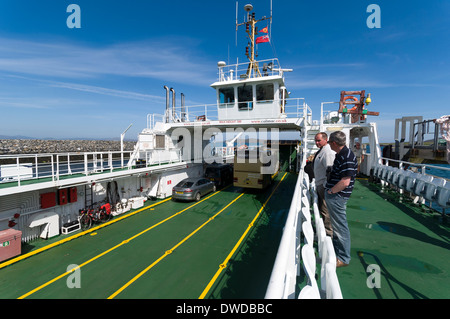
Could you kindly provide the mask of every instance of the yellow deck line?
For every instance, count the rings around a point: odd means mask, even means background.
[[[247,235],[250,230],[253,226],[260,214],[263,210],[270,199],[285,177],[287,173],[285,173],[277,185],[263,205],[254,218],[245,231],[231,251],[225,259],[223,263],[221,264],[220,265],[218,270],[215,274],[202,293],[199,297],[199,299],[204,299],[204,298],[211,288],[221,273],[227,266],[228,261],[229,261],[240,245]]]
[[[200,201],[182,210],[163,220],[152,226],[129,238],[123,241],[117,245],[107,250],[92,258],[75,268],[56,277],[40,286],[21,296],[17,299],[23,299],[40,290],[51,284],[56,281],[68,275],[78,269],[92,262],[123,245],[147,232],[148,231],[160,225],[176,216],[210,198],[224,190],[216,192]],[[108,222],[103,225],[96,227],[84,232],[72,237],[78,238],[82,233],[84,235],[95,230],[105,226],[112,222]],[[160,202],[150,206],[144,208],[139,210],[132,213],[133,215],[137,213],[155,206],[160,204],[171,199],[171,197]],[[116,222],[126,217],[132,216],[129,214],[118,219],[114,219]],[[65,242],[66,240],[60,242]],[[57,243],[51,244],[53,245]]]
[[[145,207],[120,217],[95,227],[89,229],[85,231],[81,232],[69,237],[51,244],[38,249],[23,255],[21,255],[6,262],[0,264],[0,269],[27,258],[65,243],[77,238],[81,237],[87,234],[112,224],[146,210],[161,204],[171,199],[172,198],[168,198],[156,203]]]
[[[165,252],[164,254],[134,277],[128,282],[114,293],[107,299],[112,299],[114,298],[133,283],[151,269],[185,242],[196,233],[213,220],[217,216],[225,210],[246,193],[242,193],[217,213],[183,239],[170,249]]]

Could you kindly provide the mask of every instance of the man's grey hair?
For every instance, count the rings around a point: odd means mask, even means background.
[[[342,146],[346,145],[346,136],[344,132],[340,131],[336,131],[336,132],[331,133],[329,137],[329,142],[336,142],[337,145]]]

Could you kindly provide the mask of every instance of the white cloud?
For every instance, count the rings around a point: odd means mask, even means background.
[[[76,84],[72,83],[56,82],[52,82],[50,85],[53,87],[62,88],[92,93],[117,97],[129,99],[142,100],[147,101],[150,99],[157,100],[161,102],[166,99],[162,97],[128,91],[118,90],[100,87],[87,85]]]
[[[37,103],[35,102],[37,101],[31,101],[28,99],[22,99],[0,98],[0,107],[4,108],[22,108],[43,109],[48,109],[49,105],[48,101],[41,101]]]
[[[183,44],[175,45],[168,41],[158,40],[124,43],[102,47],[91,47],[84,45],[70,43],[40,42],[29,40],[17,40],[2,37],[0,41],[0,71],[12,74],[18,74],[48,78],[74,78],[79,79],[113,75],[118,76],[151,78],[169,81],[203,85],[208,84],[212,81],[211,76],[215,77],[214,62],[202,63],[195,51],[196,43],[188,39],[180,39],[174,42]]]

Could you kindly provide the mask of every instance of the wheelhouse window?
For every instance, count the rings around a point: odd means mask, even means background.
[[[238,87],[238,102],[239,102],[238,106],[239,110],[252,110],[253,108],[253,87],[250,85],[246,85]]]
[[[267,83],[265,84],[260,84],[256,85],[256,100],[259,101],[272,101],[274,98],[274,87],[273,83]]]
[[[219,91],[219,100],[220,104],[234,103],[235,100],[234,89],[233,87],[229,88],[220,88]]]

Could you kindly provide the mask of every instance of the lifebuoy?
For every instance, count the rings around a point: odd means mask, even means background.
[[[356,97],[352,96],[348,96],[344,98],[344,102],[349,99],[351,99],[356,103],[360,102],[359,101]]]

